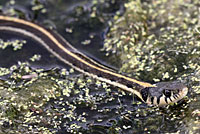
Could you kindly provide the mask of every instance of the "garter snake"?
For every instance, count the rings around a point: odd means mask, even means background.
[[[125,90],[130,92],[136,95],[144,102],[148,104],[151,104],[159,106],[163,106],[173,102],[176,102],[181,99],[187,94],[188,90],[186,86],[179,82],[173,81],[175,82],[161,82],[154,85],[134,79],[116,72],[98,63],[77,50],[77,49],[71,46],[72,45],[56,32],[52,30],[43,27],[38,24],[32,22],[17,18],[0,15],[0,32],[5,32],[5,31],[23,35],[23,36],[27,36],[31,38],[36,41],[45,48],[51,53],[64,63],[69,65],[78,71],[94,78]]]

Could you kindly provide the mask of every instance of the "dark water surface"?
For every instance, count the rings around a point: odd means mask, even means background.
[[[199,96],[193,97],[197,99],[195,103],[188,104],[188,99],[184,100],[180,104],[166,108],[149,107],[141,103],[138,98],[134,97],[130,94],[119,91],[116,88],[71,71],[70,67],[60,62],[47,51],[30,38],[19,36],[15,33],[1,32],[0,37],[3,41],[26,40],[21,50],[13,51],[13,47],[10,46],[4,50],[0,49],[0,67],[11,69],[11,66],[16,65],[16,69],[14,69],[6,77],[7,82],[1,82],[0,87],[2,87],[0,102],[1,118],[0,125],[1,123],[0,132],[3,133],[67,133],[111,134],[154,133],[200,133],[199,112]],[[14,1],[0,0],[0,11],[6,15],[15,16],[39,23],[47,28],[53,29],[59,33],[75,47],[82,52],[91,57],[109,66],[119,66],[108,64],[113,62],[100,50],[103,46],[103,37],[108,28],[108,24],[116,13],[123,13],[124,9],[123,0],[110,0],[97,4],[91,0],[70,0],[64,1],[60,0],[56,1],[35,0],[27,1],[18,0]],[[28,69],[32,73],[38,73],[39,77],[34,81],[22,80],[18,78],[16,74],[22,75],[27,74]],[[33,62],[29,59],[35,54],[41,55],[41,60]],[[10,95],[5,94],[4,88],[13,90]],[[67,68],[69,75],[63,75],[63,68]],[[28,61],[30,64],[21,65],[19,62],[23,63]],[[2,101],[7,99],[9,102]],[[46,70],[39,71],[42,68]]]

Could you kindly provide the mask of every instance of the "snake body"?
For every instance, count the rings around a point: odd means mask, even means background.
[[[0,32],[6,32],[4,31],[15,33],[20,35],[29,37],[36,41],[65,64],[69,65],[78,71],[94,78],[125,90],[132,93],[136,95],[144,102],[148,104],[151,104],[159,106],[163,106],[173,102],[176,102],[182,99],[188,93],[188,88],[183,84],[179,82],[161,82],[154,85],[149,83],[140,81],[118,73],[109,68],[105,67],[105,66],[98,63],[92,59],[88,57],[79,51],[75,48],[67,41],[60,35],[56,32],[52,30],[43,27],[38,24],[32,22],[17,18],[6,16],[0,15]]]

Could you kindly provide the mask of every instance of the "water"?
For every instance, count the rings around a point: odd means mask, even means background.
[[[149,107],[141,103],[138,98],[134,97],[128,93],[122,92],[115,87],[100,82],[80,74],[81,73],[74,73],[70,68],[59,61],[34,41],[25,37],[20,37],[13,33],[0,33],[0,37],[6,40],[12,40],[19,39],[28,41],[21,50],[14,52],[12,46],[0,51],[0,63],[1,67],[6,67],[12,70],[4,79],[6,81],[0,81],[1,93],[1,119],[0,123],[2,124],[0,132],[5,133],[13,132],[26,133],[30,132],[53,133],[101,133],[192,133],[197,133],[200,131],[199,126],[199,103],[198,96],[192,93],[188,96],[197,100],[186,99],[176,106],[165,108]],[[123,7],[122,2],[117,1],[112,5],[113,11],[109,6],[112,2],[107,1],[101,4],[95,5],[92,1],[73,0],[69,1],[16,1],[13,5],[6,1],[1,1],[0,3],[3,7],[2,11],[6,14],[10,13],[10,7],[17,10],[16,15],[39,23],[48,28],[52,28],[57,31],[75,47],[88,55],[109,66],[110,61],[100,49],[103,47],[103,36],[108,27],[108,23],[112,18],[116,11],[122,12]],[[36,74],[40,76],[32,80],[24,80],[19,77],[28,74]],[[29,60],[34,54],[38,54],[42,57],[39,61],[33,62]],[[97,17],[94,16],[95,6],[97,9]],[[89,44],[83,45],[87,40],[91,40]],[[23,62],[29,61],[29,64]]]

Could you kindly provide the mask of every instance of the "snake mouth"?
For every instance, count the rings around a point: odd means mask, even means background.
[[[188,92],[188,88],[186,87],[185,87],[179,92],[180,96],[179,99],[177,101],[181,100],[182,98],[186,96]]]
[[[182,99],[186,96],[188,92],[188,88],[187,87],[183,87],[177,94],[173,94],[169,97],[167,97],[164,95],[163,94],[161,98],[160,96],[160,103],[158,104],[159,103],[155,104],[159,106],[164,106],[170,104],[175,103]],[[153,102],[155,103],[154,104],[158,101],[157,100]]]

